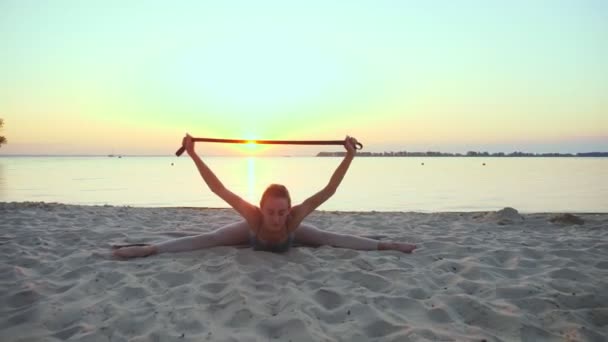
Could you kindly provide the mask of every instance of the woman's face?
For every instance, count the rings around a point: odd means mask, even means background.
[[[264,205],[261,209],[263,215],[263,219],[265,227],[271,231],[279,231],[285,228],[290,209],[288,199],[283,197],[274,197],[270,196],[264,201]]]

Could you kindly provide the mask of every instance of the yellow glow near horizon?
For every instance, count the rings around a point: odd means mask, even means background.
[[[242,144],[236,144],[232,145],[232,149],[236,151],[241,155],[253,156],[263,154],[262,152],[267,150],[267,147],[262,149],[262,145],[256,143],[257,139],[251,138],[251,134],[246,134],[246,142]]]
[[[258,149],[258,144],[254,141],[250,140],[243,146],[248,152],[255,153]]]

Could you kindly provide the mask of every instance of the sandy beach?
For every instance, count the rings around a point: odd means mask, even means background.
[[[358,251],[326,247],[297,247],[284,254],[253,251],[249,248],[225,247],[127,260],[112,259],[110,252],[111,244],[161,241],[174,237],[209,231],[239,219],[232,209],[152,208],[26,203],[0,203],[0,341],[454,341],[607,341],[608,333],[608,214],[578,214],[571,216],[552,213],[520,214],[512,209],[489,212],[443,213],[387,212],[315,212],[307,221],[323,229],[415,243],[420,247],[411,255],[390,251]]]

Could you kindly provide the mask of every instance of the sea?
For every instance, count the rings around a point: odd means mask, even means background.
[[[512,207],[523,213],[545,213],[560,212],[583,213],[608,213],[608,158],[602,157],[357,157],[354,161],[335,195],[319,207],[319,210],[336,211],[465,212],[500,210],[505,207]],[[193,162],[188,157],[160,156],[0,156],[0,202],[55,202],[68,204],[146,207],[202,207],[225,208],[229,206],[210,191],[200,176]],[[324,188],[342,159],[338,157],[257,157],[213,156],[203,158],[227,188],[250,202],[257,204],[262,193],[269,184],[275,183],[287,185],[295,205]]]

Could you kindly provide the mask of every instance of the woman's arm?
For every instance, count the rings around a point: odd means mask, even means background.
[[[210,190],[221,198],[233,208],[250,224],[256,224],[259,220],[259,212],[256,206],[249,203],[226,188],[211,170],[201,159],[196,153],[194,149],[194,143],[190,135],[186,135],[183,139],[182,145],[184,146],[188,154],[194,162],[200,174]]]
[[[307,199],[302,203],[292,208],[291,215],[290,229],[294,229],[298,227],[302,220],[333,195],[342,181],[355,155],[357,141],[355,138],[346,136],[344,143],[347,152],[343,160],[334,172],[327,185],[321,190],[314,195]]]

